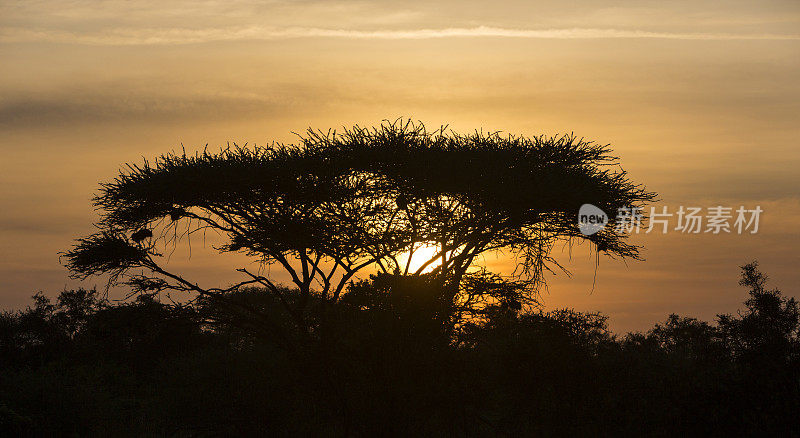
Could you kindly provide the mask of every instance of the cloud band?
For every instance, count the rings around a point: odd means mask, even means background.
[[[195,29],[179,28],[135,29],[117,29],[94,33],[77,33],[55,30],[35,30],[19,28],[7,28],[0,31],[0,42],[6,43],[23,42],[49,42],[88,45],[165,45],[188,44],[223,41],[272,40],[306,38],[374,39],[379,40],[409,40],[455,38],[478,38],[561,39],[661,39],[684,40],[800,40],[800,35],[782,34],[733,34],[711,33],[675,33],[632,30],[583,28],[555,29],[515,29],[483,26],[468,28],[393,30],[358,30],[315,28],[276,28],[255,26],[237,29],[227,28]]]

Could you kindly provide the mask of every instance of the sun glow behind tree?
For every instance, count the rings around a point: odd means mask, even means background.
[[[414,245],[413,251],[409,251],[402,254],[398,259],[401,266],[406,267],[405,272],[411,273],[415,273],[427,263],[428,263],[421,272],[426,273],[433,271],[437,267],[441,265],[441,257],[436,257],[440,254],[441,247],[434,244],[419,243]]]

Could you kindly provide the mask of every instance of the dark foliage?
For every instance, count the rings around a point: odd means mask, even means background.
[[[442,310],[453,304],[436,299],[441,284],[422,277],[382,276],[352,284],[335,305],[319,296],[309,298],[310,329],[299,349],[285,350],[257,335],[257,327],[242,324],[241,304],[276,313],[275,294],[256,287],[226,293],[227,301],[201,300],[191,307],[165,304],[147,295],[130,302],[109,303],[92,290],[63,291],[54,302],[37,293],[32,306],[22,311],[0,314],[0,436],[242,436],[286,435],[361,436],[575,436],[598,435],[671,436],[797,436],[800,401],[800,326],[797,302],[765,287],[766,279],[753,263],[743,267],[742,284],[750,291],[743,310],[736,315],[720,315],[715,324],[673,315],[647,332],[618,337],[608,331],[605,316],[565,310],[545,312],[519,300],[518,285],[485,273],[476,273],[465,286],[477,300],[488,300],[476,308],[461,302],[465,317],[457,326],[447,322],[457,312]],[[292,327],[291,316],[279,312],[271,319]],[[286,300],[303,299],[297,290],[281,289]]]

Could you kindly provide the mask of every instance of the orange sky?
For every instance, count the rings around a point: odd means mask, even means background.
[[[404,2],[400,9],[390,2],[314,1],[209,1],[199,2],[49,1],[0,2],[0,295],[0,309],[23,306],[37,289],[53,294],[71,282],[58,261],[57,252],[68,248],[73,238],[91,232],[94,213],[88,201],[100,181],[113,177],[122,164],[185,146],[189,149],[244,142],[292,141],[291,131],[356,124],[369,125],[403,116],[464,131],[480,128],[529,135],[571,132],[613,146],[632,178],[662,195],[661,206],[762,206],[761,229],[757,235],[651,235],[634,238],[647,247],[644,263],[601,260],[593,292],[594,265],[585,245],[561,256],[575,276],[551,278],[545,304],[606,312],[616,330],[645,329],[671,312],[706,318],[736,309],[746,295],[736,284],[738,266],[755,258],[785,293],[794,294],[800,279],[797,251],[800,240],[800,149],[796,143],[800,135],[800,5],[796,2],[490,2]],[[172,262],[206,284],[232,281],[234,260],[194,251],[191,262],[176,255]],[[486,262],[500,270],[508,265],[491,259]]]

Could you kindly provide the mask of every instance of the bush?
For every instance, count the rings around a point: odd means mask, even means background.
[[[155,435],[323,435],[344,436],[401,435],[677,435],[797,435],[796,411],[800,407],[799,322],[797,302],[765,287],[766,278],[753,263],[743,266],[742,284],[750,291],[744,310],[735,315],[720,315],[714,324],[672,314],[647,332],[618,336],[607,330],[607,316],[564,309],[551,311],[514,305],[514,286],[485,275],[471,279],[474,291],[493,291],[485,305],[473,308],[470,317],[456,324],[437,300],[436,283],[383,276],[352,284],[339,304],[310,300],[311,330],[306,339],[295,335],[292,350],[259,333],[232,305],[204,302],[194,306],[167,305],[145,295],[132,302],[108,303],[91,290],[63,291],[53,303],[40,293],[25,311],[0,313],[0,435],[150,436]],[[274,294],[253,288],[230,293],[228,304],[243,301],[268,309],[274,307]],[[289,329],[293,322],[279,311],[274,318]],[[286,299],[297,299],[296,291],[286,290]]]

